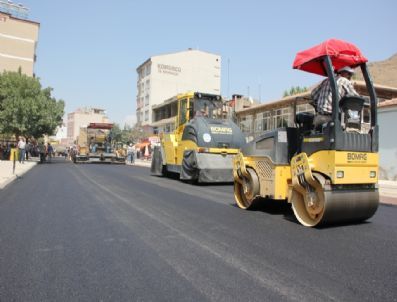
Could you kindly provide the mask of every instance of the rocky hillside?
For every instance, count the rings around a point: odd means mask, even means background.
[[[388,86],[393,87],[397,87],[397,53],[393,55],[393,56],[386,60],[377,62],[372,62],[368,64],[371,75],[374,83],[376,84]],[[357,80],[362,80],[361,72],[357,72]]]

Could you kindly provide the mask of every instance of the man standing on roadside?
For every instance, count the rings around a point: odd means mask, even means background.
[[[40,142],[38,146],[40,161],[40,163],[44,163],[45,160],[46,148],[43,142]]]
[[[26,143],[23,137],[20,137],[19,140],[18,144],[19,154],[19,163],[20,163],[24,164],[26,148]]]
[[[132,144],[131,142],[127,148],[127,163],[132,164],[134,163],[134,148]]]

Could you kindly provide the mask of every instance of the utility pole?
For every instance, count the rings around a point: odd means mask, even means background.
[[[259,83],[259,103],[261,103],[261,83]]]
[[[227,87],[227,96],[229,100],[230,98],[230,60],[228,57],[227,64],[227,82],[228,80]]]

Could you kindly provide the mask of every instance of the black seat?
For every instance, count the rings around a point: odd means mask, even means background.
[[[295,121],[295,122],[300,125],[305,124],[311,124],[313,123],[314,115],[313,113],[307,112],[303,112],[296,114]]]
[[[359,96],[344,96],[339,102],[341,123],[343,128],[353,128],[359,130],[361,129],[361,120],[362,110],[364,106],[365,99]]]
[[[305,133],[310,132],[314,127],[313,122],[314,118],[314,114],[309,112],[302,112],[295,115],[295,122],[304,134]]]
[[[365,99],[359,96],[344,96],[339,102],[339,106],[343,112],[349,109],[352,110],[361,112],[365,102]]]

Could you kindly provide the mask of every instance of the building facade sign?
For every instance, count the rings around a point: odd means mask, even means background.
[[[182,71],[181,67],[164,64],[157,64],[158,69],[158,73],[169,74],[174,76],[178,76],[181,72]]]

